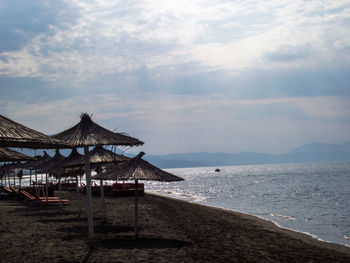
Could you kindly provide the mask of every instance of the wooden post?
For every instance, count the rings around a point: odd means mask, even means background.
[[[59,175],[59,194],[60,206],[60,210],[62,210],[62,200],[61,185],[61,175]]]
[[[45,187],[46,189],[45,190],[46,194],[45,194],[47,202],[48,202],[48,175],[46,172],[46,183]]]
[[[35,170],[35,182],[36,180],[35,189],[35,193],[38,197],[38,183],[37,170]]]
[[[8,174],[6,170],[4,175],[5,179],[4,177],[5,185],[5,186],[10,187],[10,185],[7,185]]]
[[[23,175],[23,171],[21,168],[21,171],[20,169],[18,173],[17,173],[19,184],[19,188],[21,188],[22,179]]]
[[[107,221],[106,220],[106,211],[105,206],[104,191],[103,181],[104,180],[100,179],[100,190],[101,196],[102,206],[103,218],[103,222]]]
[[[32,181],[32,171],[30,168],[29,172],[30,170],[30,176],[29,183],[29,187],[31,187]]]
[[[140,237],[138,235],[138,180],[135,180],[135,238],[136,238]]]
[[[82,210],[80,197],[79,182],[78,175],[77,174],[76,181],[76,191],[77,195],[78,209],[78,214],[80,218]]]
[[[86,190],[87,198],[88,218],[89,239],[90,246],[94,245],[93,244],[94,229],[93,228],[93,208],[92,203],[91,184],[91,172],[89,160],[89,147],[85,145],[84,148],[85,169],[86,177]]]

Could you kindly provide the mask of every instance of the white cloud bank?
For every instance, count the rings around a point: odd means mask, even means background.
[[[118,128],[146,142],[145,151],[152,153],[199,151],[218,151],[235,152],[244,150],[253,151],[284,152],[309,141],[338,142],[349,140],[350,93],[348,88],[350,61],[350,1],[162,1],[154,0],[142,1],[72,0],[31,4],[24,1],[23,9],[27,12],[18,12],[10,0],[0,3],[0,13],[12,12],[8,16],[13,18],[17,23],[1,22],[0,33],[6,41],[0,47],[0,109],[2,113],[29,126],[50,134],[66,129],[76,123],[81,112],[95,113],[93,119],[110,129]],[[28,78],[41,80],[43,85],[25,83]],[[31,19],[33,11],[38,19]]]
[[[210,1],[147,1],[67,1],[69,8],[76,11],[75,23],[71,23],[64,27],[65,21],[61,20],[50,26],[50,35],[45,32],[37,34],[23,49],[1,53],[7,60],[0,60],[0,71],[2,75],[19,76],[39,76],[45,79],[59,80],[63,78],[78,79],[85,79],[97,74],[112,74],[145,66],[151,70],[157,71],[161,68],[172,68],[187,63],[199,63],[202,70],[221,70],[233,73],[247,69],[271,69],[283,67],[293,68],[298,67],[315,67],[319,65],[336,62],[349,63],[349,52],[341,52],[349,46],[349,25],[350,9],[348,1],[337,1],[333,3],[321,1]],[[292,55],[301,50],[297,60]],[[284,55],[284,59],[278,60],[278,55]],[[269,59],[274,54],[275,59]]]

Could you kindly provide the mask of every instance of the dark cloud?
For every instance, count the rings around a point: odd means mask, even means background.
[[[329,95],[350,96],[350,90],[348,87],[348,83],[350,83],[350,67],[336,67],[324,68],[320,67],[318,70],[298,70],[290,71],[286,70],[272,71],[251,71],[242,73],[231,79],[231,87],[235,89],[240,97],[247,98],[269,98],[286,97],[290,96],[294,97],[303,96],[325,96]]]
[[[6,0],[0,2],[0,52],[19,50],[25,46],[28,42],[36,36],[42,33],[49,35],[53,35],[52,26],[63,29],[74,24],[77,17],[77,9],[73,9],[66,3],[62,1],[40,1],[12,0]]]
[[[310,96],[350,96],[350,89],[347,87],[350,82],[350,67],[343,66],[325,67],[316,70],[270,70],[260,71],[254,70],[237,73],[233,75],[226,72],[213,71],[209,72],[197,71],[198,65],[190,64],[192,65],[183,65],[183,68],[177,72],[164,73],[163,78],[157,78],[154,71],[145,67],[142,67],[135,71],[124,72],[116,74],[99,76],[93,80],[88,80],[84,85],[84,91],[91,93],[96,92],[97,88],[101,92],[131,94],[142,97],[145,92],[157,93],[161,91],[171,94],[190,95],[195,95],[222,94],[233,95],[239,98],[252,98],[250,99],[263,98],[295,97]]]
[[[134,71],[117,72],[113,74],[109,74],[97,75],[92,78],[88,79],[80,84],[84,90],[84,94],[93,94],[97,92],[100,94],[105,93],[128,94],[132,94],[133,97],[143,96],[144,92],[158,92],[160,87],[153,77],[151,72],[147,68],[146,66],[143,66]]]
[[[288,62],[292,62],[296,60],[306,59],[309,57],[310,53],[310,47],[308,46],[297,47],[285,45],[281,46],[278,50],[274,52],[270,52],[263,55],[263,58],[272,61],[284,62],[284,63]]]
[[[1,99],[8,101],[22,101],[28,103],[38,102],[38,103],[69,97],[72,93],[72,89],[63,86],[59,87],[54,84],[44,81],[38,78],[23,77],[19,77],[13,78],[0,76],[0,89]]]
[[[313,119],[309,116],[294,104],[292,103],[269,103],[271,104],[252,105],[246,106],[242,106],[235,111],[235,115],[241,119],[246,120],[256,120],[269,119],[279,117],[290,120],[294,121],[307,120]]]

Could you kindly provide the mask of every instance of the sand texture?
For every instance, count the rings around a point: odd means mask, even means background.
[[[77,207],[74,192],[65,192],[64,197],[70,200],[70,204],[61,212],[55,207],[32,207],[17,200],[0,200],[0,262],[316,262],[350,262],[350,248],[342,246],[319,241],[303,234],[279,228],[267,221],[251,216],[158,196],[146,194],[139,201],[139,217],[140,235],[138,241],[134,237],[134,197],[106,197],[107,213],[108,220],[106,224],[102,223],[101,199],[97,196],[93,197],[95,236],[94,247],[90,249],[88,245],[88,232],[86,212],[79,218],[76,213]],[[85,212],[86,200],[83,195],[83,208]]]

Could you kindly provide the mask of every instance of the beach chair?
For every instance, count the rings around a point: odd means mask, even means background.
[[[32,204],[41,204],[50,205],[48,204],[54,205],[58,205],[62,202],[63,204],[69,201],[70,200],[59,199],[55,197],[54,198],[50,197],[51,198],[42,197],[38,197],[31,194],[24,190],[21,190],[20,193],[24,198]]]
[[[20,197],[19,196],[18,190],[15,189],[11,187],[3,186],[2,189],[6,196],[7,197],[11,199],[16,198]]]
[[[11,199],[17,195],[12,191],[12,189],[6,186],[2,186],[0,187],[1,191],[0,190],[1,194],[1,199],[6,199],[10,198]]]
[[[6,186],[3,186],[4,191],[9,194],[12,194],[13,193],[12,189]]]

